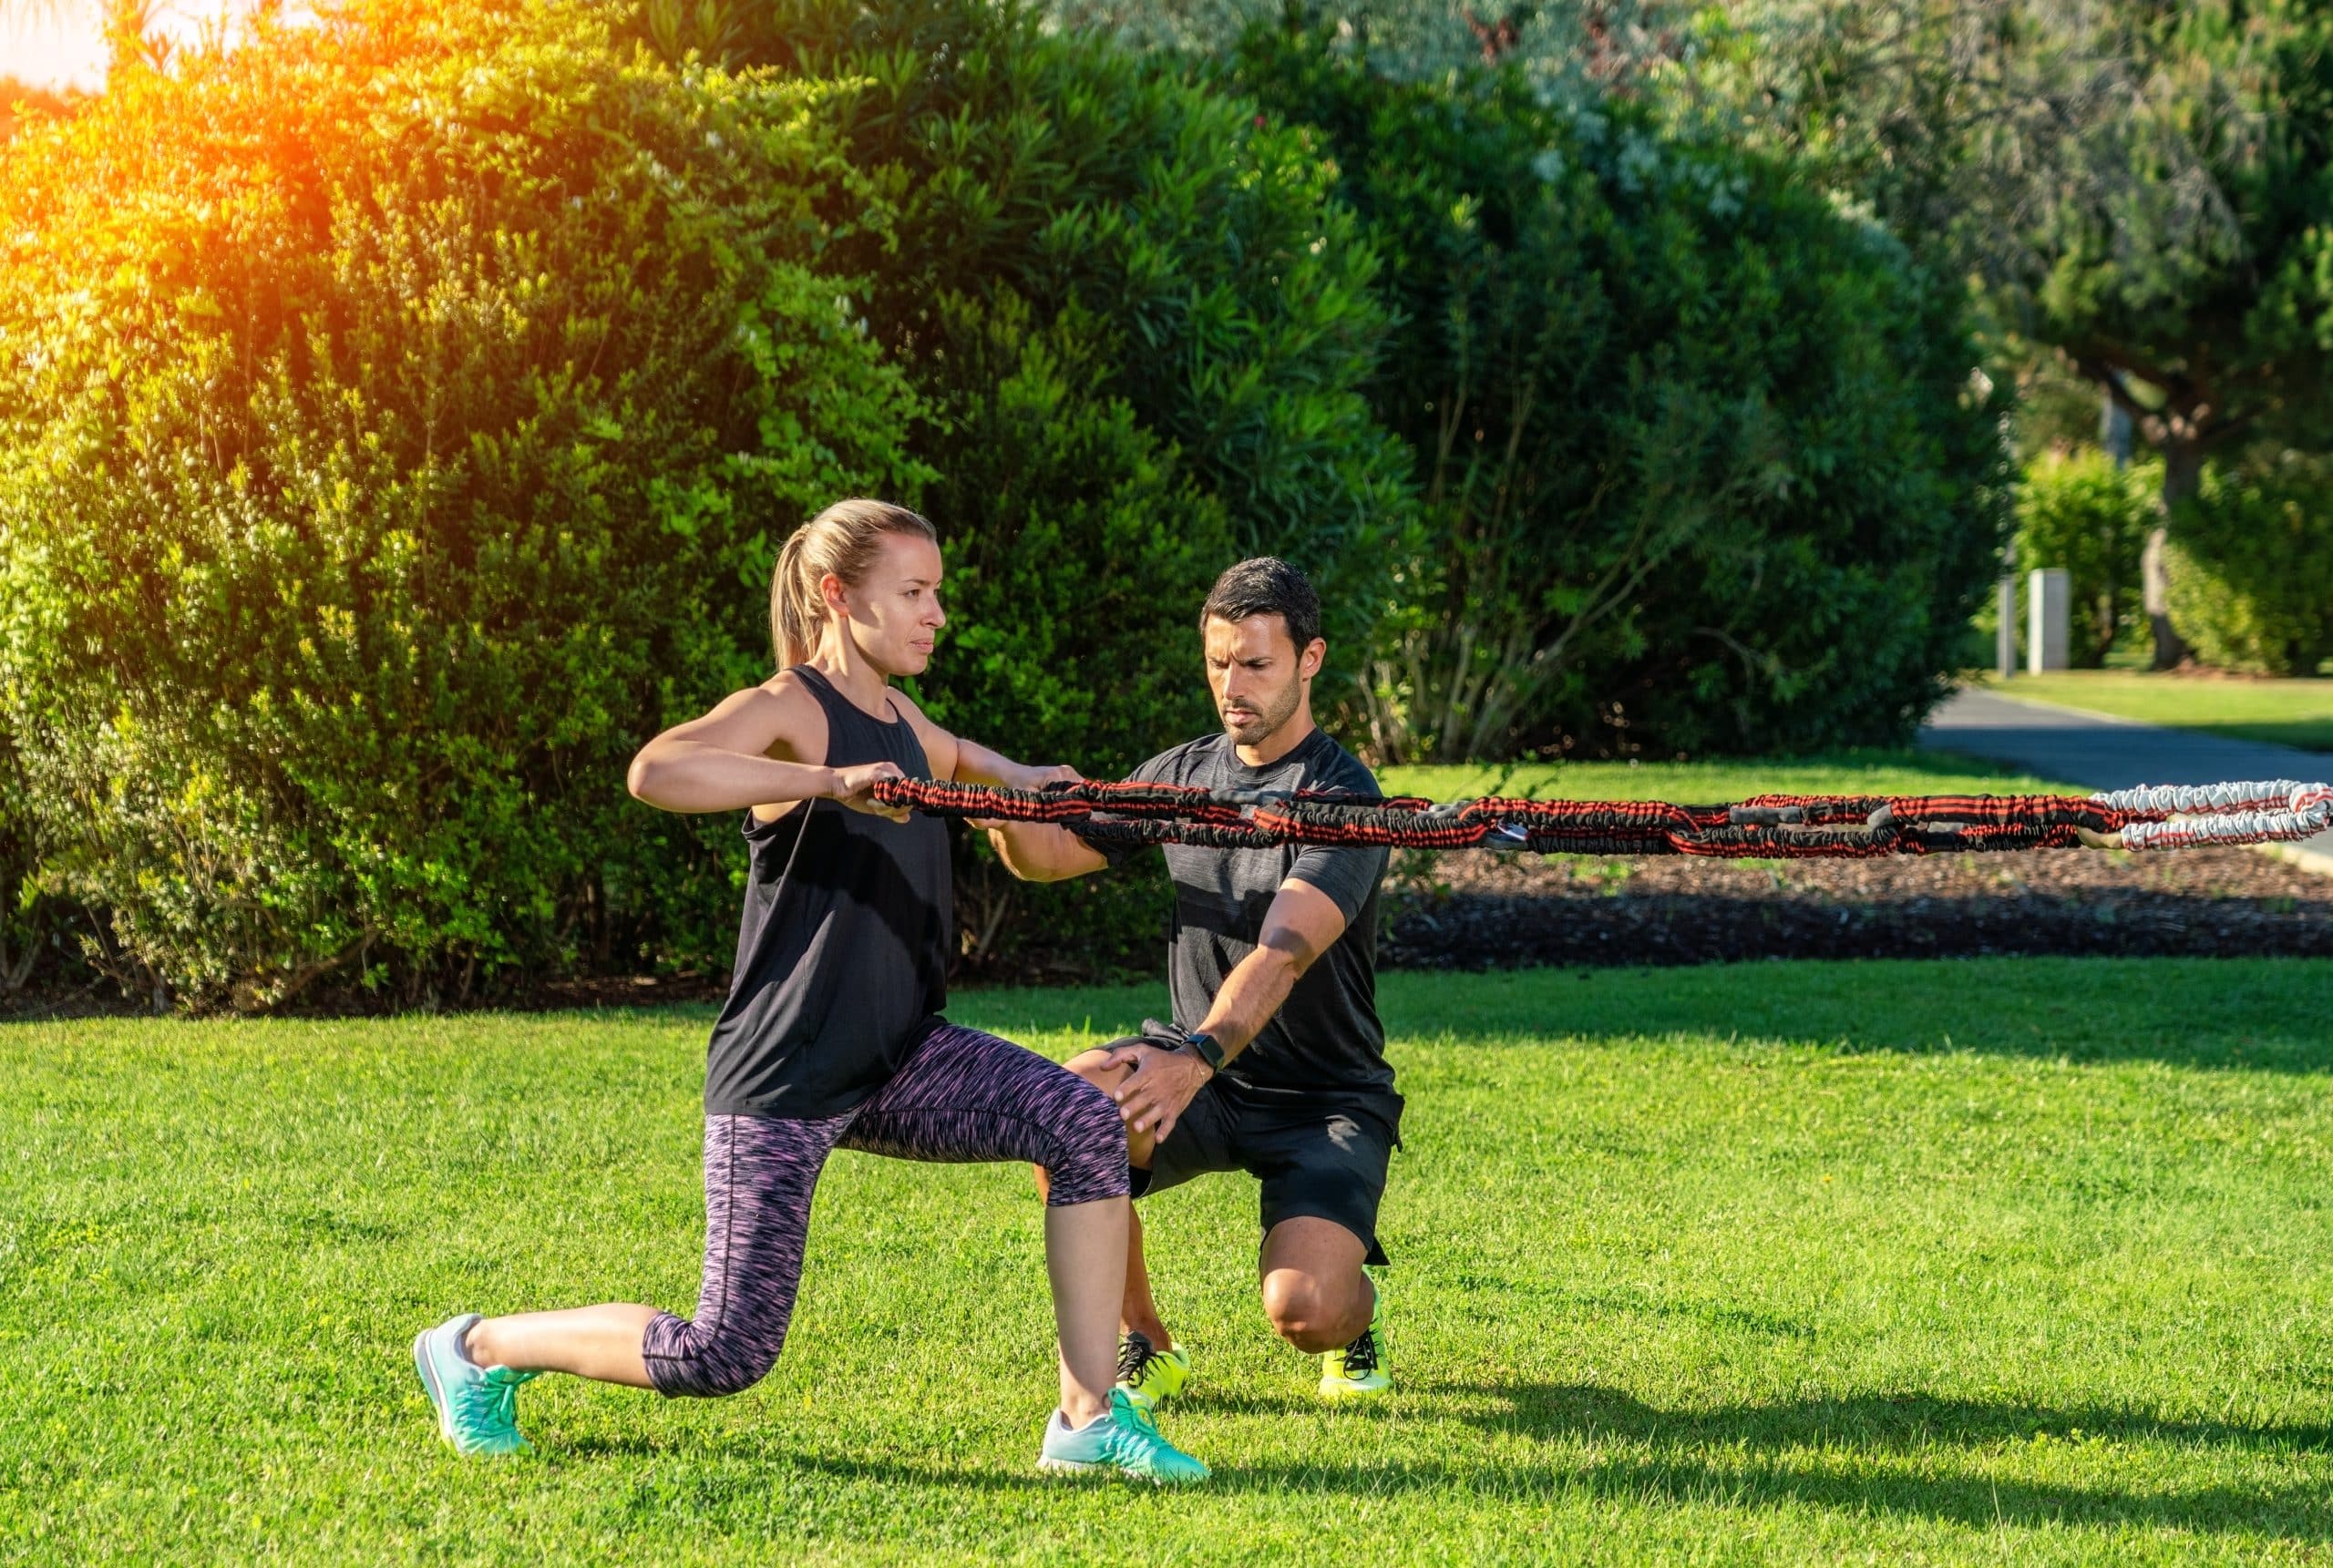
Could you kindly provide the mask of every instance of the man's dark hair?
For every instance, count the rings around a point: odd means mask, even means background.
[[[1263,557],[1244,560],[1231,567],[1218,579],[1205,602],[1199,619],[1202,628],[1210,617],[1236,623],[1261,614],[1281,615],[1299,653],[1320,635],[1321,611],[1317,594],[1303,574],[1279,558]]]

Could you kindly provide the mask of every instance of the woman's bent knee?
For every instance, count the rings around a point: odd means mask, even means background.
[[[1123,1079],[1130,1070],[1124,1065],[1110,1066],[1111,1052],[1107,1049],[1096,1048],[1079,1054],[1064,1064],[1065,1070],[1106,1091]]]
[[[721,1398],[745,1392],[761,1381],[775,1366],[781,1346],[732,1334],[701,1331],[699,1326],[666,1314],[651,1322],[644,1337],[643,1358],[656,1391],[674,1398]]]
[[[1079,1076],[1064,1090],[1055,1111],[1053,1132],[1057,1153],[1045,1165],[1051,1179],[1048,1205],[1060,1206],[1127,1196],[1131,1191],[1126,1132],[1116,1104],[1095,1082]]]

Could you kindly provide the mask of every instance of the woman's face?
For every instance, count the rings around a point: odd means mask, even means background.
[[[943,560],[935,543],[918,535],[889,533],[882,536],[879,554],[858,585],[848,585],[829,577],[830,593],[838,587],[843,602],[846,630],[863,656],[889,677],[910,677],[922,673],[930,662],[937,634],[946,620],[939,594]]]

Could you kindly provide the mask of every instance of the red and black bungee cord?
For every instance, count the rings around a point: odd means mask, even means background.
[[[1655,802],[1586,802],[1489,798],[1442,805],[1408,797],[1374,798],[1331,793],[1224,792],[1158,783],[1084,781],[1023,792],[949,782],[901,779],[875,784],[876,799],[939,815],[1057,824],[1097,843],[1128,845],[1170,842],[1230,848],[1309,844],[1435,849],[1486,847],[1607,855],[1693,855],[1727,857],[1858,857],[1901,854],[2020,850],[2108,843],[2128,825],[2165,821],[2168,815],[2072,795],[1827,796],[1768,794],[1731,805],[1688,806]]]

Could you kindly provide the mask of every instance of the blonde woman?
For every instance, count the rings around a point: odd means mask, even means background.
[[[848,499],[797,529],[782,549],[770,596],[779,672],[648,742],[631,764],[628,786],[643,802],[673,812],[745,811],[751,864],[732,990],[710,1038],[705,1107],[706,1250],[696,1318],[623,1303],[498,1317],[463,1314],[417,1337],[414,1358],[447,1440],[465,1454],[519,1452],[515,1389],[547,1370],[687,1397],[736,1394],[766,1376],[782,1348],[796,1299],[815,1182],[836,1146],[916,1160],[1035,1162],[1051,1179],[1044,1235],[1060,1346],[1060,1406],[1045,1424],[1039,1467],[1053,1471],[1117,1471],[1161,1482],[1204,1480],[1207,1468],[1161,1438],[1144,1408],[1113,1385],[1130,1214],[1126,1135],[1115,1106],[1101,1090],[1029,1050],[942,1018],[952,890],[943,825],[876,802],[875,781],[909,775],[1031,787],[1055,774],[1023,767],[935,726],[892,682],[925,670],[941,626],[941,557],[930,524],[905,507]]]

